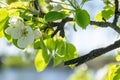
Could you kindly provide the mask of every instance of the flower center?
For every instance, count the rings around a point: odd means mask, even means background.
[[[21,33],[21,36],[26,37],[27,37],[28,32],[26,28],[24,28]]]

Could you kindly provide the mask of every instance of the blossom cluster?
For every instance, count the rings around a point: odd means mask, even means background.
[[[29,44],[33,44],[35,39],[36,39],[42,36],[42,34],[40,30],[39,29],[33,30],[31,27],[24,24],[24,20],[22,18],[14,16],[15,17],[11,17],[9,20],[9,25],[8,23],[9,27],[7,29],[6,27],[5,33],[11,36],[12,39],[16,39],[17,41],[17,43],[18,47],[23,48],[27,47]]]

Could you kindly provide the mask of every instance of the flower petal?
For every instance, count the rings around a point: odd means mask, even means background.
[[[30,36],[26,37],[22,37],[18,39],[17,43],[20,48],[24,48],[28,46],[28,45],[33,43],[34,39],[34,37],[33,36]]]
[[[17,27],[24,26],[23,20],[19,17],[13,16],[15,17],[10,18],[9,22],[9,26],[12,27],[16,27],[19,26]]]
[[[9,27],[5,29],[5,33],[11,35],[12,29],[12,27]]]
[[[28,43],[25,37],[20,37],[22,38],[18,39],[17,43],[20,48],[24,48],[27,47]]]
[[[13,39],[19,39],[17,38],[22,37],[20,36],[21,30],[21,28],[20,27],[16,27],[12,29],[11,36]]]

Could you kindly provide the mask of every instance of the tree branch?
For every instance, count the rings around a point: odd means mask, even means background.
[[[120,28],[116,25],[110,22],[100,22],[94,21],[90,21],[91,26],[92,25],[96,25],[100,27],[107,28],[105,27],[110,27],[120,34]]]
[[[74,64],[77,66],[92,59],[97,57],[103,54],[105,54],[105,53],[115,49],[119,47],[120,47],[119,43],[120,45],[120,40],[116,41],[115,43],[108,46],[104,48],[101,48],[93,50],[89,53],[80,57],[67,61],[63,64],[67,65]],[[90,21],[91,26],[92,25],[96,25],[102,27],[108,27],[108,26],[112,28],[117,32],[120,34],[120,29],[117,25],[118,20],[119,16],[119,10],[118,12],[119,4],[118,0],[115,0],[115,7],[114,18],[112,23],[110,22],[102,22]]]
[[[93,50],[89,53],[80,57],[67,61],[63,64],[67,65],[74,64],[77,66],[88,61],[97,57],[110,51],[120,47],[120,40],[116,41],[115,43],[108,46],[104,48],[101,48]]]
[[[118,12],[119,14],[118,8],[119,10],[119,1],[117,0],[115,0],[115,10],[114,15],[115,13],[113,23],[115,26],[118,20],[119,16]]]

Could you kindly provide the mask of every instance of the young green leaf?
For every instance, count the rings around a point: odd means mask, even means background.
[[[54,59],[54,66],[56,66],[60,64],[64,59],[65,53],[66,55],[66,42],[65,42],[62,40],[57,40],[56,43],[56,49]]]
[[[42,50],[39,50],[36,55],[35,60],[35,66],[37,71],[39,72],[44,70],[47,66],[49,62],[52,55],[53,54],[49,54],[48,51],[47,47],[45,45],[42,38],[40,38],[40,45]]]
[[[48,63],[50,60],[52,54],[49,54],[49,52],[47,48],[44,43],[42,38],[40,38],[40,44],[42,51],[42,53],[46,63]]]
[[[102,17],[107,20],[113,16],[114,12],[114,7],[110,6],[105,6],[103,11],[102,12]]]
[[[60,64],[63,60],[64,59],[57,54],[55,54],[54,59],[54,66],[56,66]]]
[[[73,59],[77,57],[78,57],[77,51],[75,47],[76,46],[74,46],[70,43],[66,43],[66,51],[64,59],[65,61]]]
[[[55,45],[56,45],[55,41],[51,38],[49,40],[48,38],[45,42],[46,47],[50,50],[49,51],[53,52],[51,51],[54,50],[55,50]]]
[[[57,21],[55,20],[64,19],[66,16],[67,15],[61,12],[53,11],[52,11],[50,12],[48,12],[45,16],[45,20],[48,22]]]
[[[76,9],[76,13],[75,18],[76,22],[81,28],[86,29],[86,28],[90,22],[90,17],[87,11],[86,10]]]
[[[120,53],[118,51],[118,54],[116,56],[116,60],[119,61],[120,61]]]
[[[0,31],[4,29],[3,28],[5,27],[6,20],[7,22],[8,13],[6,9],[0,9]],[[4,13],[4,14],[3,15],[3,13]]]
[[[35,49],[41,49],[40,42],[41,41],[35,41],[34,46]]]
[[[107,75],[106,75],[104,80],[119,80],[120,78],[120,74],[119,76],[120,72],[120,65],[114,64],[110,64],[108,70]]]
[[[39,72],[43,71],[47,66],[48,64],[45,60],[44,56],[43,58],[43,54],[42,50],[39,50],[36,55],[35,58],[34,62],[35,64],[36,70]]]

